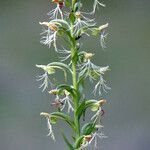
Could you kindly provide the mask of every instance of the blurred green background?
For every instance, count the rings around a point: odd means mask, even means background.
[[[35,64],[46,64],[55,60],[57,60],[57,55],[39,42],[40,38],[41,26],[37,23],[40,21],[47,21],[46,13],[51,10],[51,6],[48,0],[0,0],[0,150],[52,150],[57,149],[66,150],[65,144],[60,140],[59,131],[55,127],[57,141],[55,144],[49,137],[45,137],[47,133],[45,120],[41,119],[39,115],[41,111],[50,111],[50,103],[51,97],[46,93],[42,93],[38,87],[39,83],[36,82],[36,77],[39,73],[39,71],[35,66]],[[87,43],[88,50],[92,50],[96,54],[94,58],[95,63],[102,65],[110,65],[112,71],[108,73],[107,79],[112,88],[108,95],[103,97],[108,99],[109,104],[105,107],[106,113],[105,117],[103,120],[105,127],[105,133],[110,138],[104,139],[101,143],[101,149],[106,150],[148,150],[150,146],[150,74],[150,2],[149,0],[102,0],[108,6],[100,9],[96,16],[100,25],[101,24],[108,22],[110,23],[108,40],[107,41],[107,48],[105,51],[101,50],[97,39],[84,39],[84,43]],[[90,10],[92,0],[84,0],[85,8]],[[91,92],[86,88],[87,93]]]

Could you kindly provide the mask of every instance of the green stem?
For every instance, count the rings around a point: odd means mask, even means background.
[[[71,47],[71,51],[72,67],[72,73],[73,71],[72,78],[73,86],[74,88],[77,92],[78,93],[77,77],[77,54],[78,56],[77,52],[76,41],[73,33],[74,29],[74,24],[73,22],[69,23],[71,24],[71,31],[70,29],[71,35],[71,39],[72,37],[71,43],[72,41]],[[77,139],[80,135],[80,123],[78,117],[77,115],[76,117],[76,112],[79,105],[79,99],[78,94],[75,98],[74,96],[74,120],[76,128],[76,137]],[[76,2],[76,0],[72,0],[72,11],[73,9],[73,8]]]
[[[75,97],[74,98],[74,120],[76,128],[76,137],[77,139],[80,135],[80,123],[78,119],[78,116],[76,116],[76,112],[79,104],[79,100],[78,95]],[[77,66],[76,61],[73,60],[75,58],[73,58],[75,54],[76,52],[76,48],[72,48],[72,55],[73,53],[72,57],[73,55],[72,60],[72,67],[73,72],[72,77],[74,89],[77,91],[78,94],[77,78],[77,74],[76,67],[76,64]]]
[[[77,92],[78,93],[77,77],[77,68],[76,70],[77,66],[77,59],[76,61],[77,53],[76,42],[74,37],[72,36],[73,39],[72,44],[71,52],[72,60],[72,73],[73,71],[72,78],[73,86],[74,88]],[[80,123],[78,119],[78,116],[76,116],[76,111],[78,107],[79,103],[79,99],[78,94],[75,98],[74,96],[74,120],[76,127],[76,131],[77,129],[76,133],[76,137],[77,139],[80,135]]]
[[[75,2],[76,4],[76,0],[72,0],[72,7],[73,9]]]

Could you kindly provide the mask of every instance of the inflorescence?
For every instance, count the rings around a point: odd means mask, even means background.
[[[95,149],[98,149],[98,140],[101,139],[106,138],[102,131],[103,126],[102,123],[102,118],[105,112],[102,106],[108,102],[104,99],[97,100],[95,99],[89,99],[85,96],[84,91],[84,84],[88,79],[93,85],[93,89],[92,91],[93,97],[99,96],[102,97],[103,92],[107,92],[110,88],[107,84],[104,78],[105,73],[110,70],[108,66],[102,67],[94,64],[93,59],[95,54],[91,52],[82,49],[82,44],[80,40],[84,35],[88,37],[93,36],[98,36],[102,49],[106,48],[106,42],[105,40],[107,36],[106,28],[108,27],[108,23],[98,26],[93,16],[97,11],[100,6],[105,7],[105,5],[97,0],[93,0],[93,7],[91,11],[87,12],[82,11],[82,5],[81,0],[51,0],[55,8],[46,14],[49,16],[49,20],[46,22],[41,22],[39,23],[42,27],[43,30],[41,34],[41,43],[48,46],[49,48],[54,49],[59,56],[60,61],[50,63],[46,65],[37,65],[35,66],[41,69],[45,72],[37,77],[37,81],[41,82],[40,89],[41,87],[43,92],[47,90],[49,94],[53,95],[54,99],[51,101],[51,105],[56,111],[51,113],[43,112],[40,115],[45,117],[47,121],[48,130],[49,130],[48,136],[55,140],[54,132],[52,127],[56,125],[58,120],[60,119],[66,122],[70,126],[73,131],[72,140],[74,144],[71,144],[71,141],[67,139],[66,135],[62,133],[65,142],[70,150],[83,150],[92,145],[93,145]],[[55,74],[57,70],[62,70],[64,77],[64,82],[59,84],[54,82],[52,75],[56,75]],[[89,122],[85,123],[82,128],[80,119],[85,116],[85,112],[89,109],[93,112],[93,116],[89,120]],[[72,83],[68,83],[67,79],[69,74],[71,75],[72,79]],[[61,40],[66,42],[64,44],[60,43]]]

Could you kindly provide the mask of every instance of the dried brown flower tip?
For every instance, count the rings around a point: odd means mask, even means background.
[[[101,106],[107,103],[107,100],[103,99],[98,102],[101,108]]]

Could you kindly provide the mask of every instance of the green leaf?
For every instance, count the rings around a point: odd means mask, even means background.
[[[83,78],[78,85],[78,87],[80,94],[82,94],[84,89],[84,78]]]
[[[84,115],[85,109],[85,99],[79,106],[76,111],[76,117],[77,115],[79,120],[80,119],[82,115],[83,113]]]
[[[55,68],[51,67],[53,66],[43,65],[36,65],[36,67],[43,69],[45,71],[50,75],[55,73]]]
[[[85,80],[85,76],[80,76],[77,84],[79,88],[79,92],[82,93],[83,93],[84,82]]]
[[[47,71],[49,75],[54,74],[55,73],[55,69],[53,68],[48,68]]]
[[[76,4],[75,2],[74,8],[74,12],[76,12],[80,10],[82,6],[82,3],[81,2],[77,2]]]
[[[73,23],[75,22],[76,18],[73,12],[72,11],[69,15],[70,22]]]
[[[95,103],[96,105],[97,100],[84,100],[78,107],[76,111],[76,117],[77,115],[79,120],[83,114],[84,115],[87,108],[92,107]]]
[[[93,36],[99,36],[100,32],[101,31],[97,28],[93,28],[92,33]]]
[[[65,0],[65,5],[66,7],[70,7],[71,5],[71,1],[69,0]]]
[[[58,66],[68,70],[71,74],[72,72],[72,71],[69,66],[63,63],[59,62],[51,62],[53,63],[49,63],[48,66]]]
[[[53,62],[47,65],[48,66],[55,69],[61,69],[64,73],[65,82],[67,79],[67,74],[66,70],[67,70],[72,73],[72,72],[68,65],[67,65],[63,63],[57,62]]]
[[[92,25],[93,26],[90,25],[85,27],[80,28],[76,34],[78,36],[83,35],[81,34],[86,33],[90,30],[88,29],[92,29],[96,27]],[[88,33],[91,34],[93,33]]]
[[[52,115],[51,114],[50,121],[52,124],[56,124],[58,119],[56,117]]]
[[[62,119],[63,120],[68,124],[69,124],[72,129],[75,130],[75,127],[74,122],[70,116],[65,114],[61,112],[55,112],[51,113],[51,115],[58,118],[58,119]]]
[[[72,60],[73,62],[77,63],[78,59],[78,54],[76,50],[73,55]]]
[[[83,141],[84,137],[84,135],[80,136],[76,141],[74,147],[76,149],[80,148],[81,145]]]
[[[91,106],[91,111],[95,112],[96,111],[99,109],[99,105],[96,103]]]
[[[81,130],[82,134],[86,135],[90,135],[95,129],[95,123],[88,123],[84,125]]]
[[[57,33],[58,36],[63,36],[65,31],[63,28],[62,28],[58,30]]]
[[[73,146],[72,145],[68,140],[64,133],[61,133],[65,142],[67,145],[69,149],[70,150],[74,150]]]
[[[87,100],[85,104],[86,109],[93,106],[93,104],[94,104],[98,101],[96,100]]]
[[[63,84],[60,85],[56,88],[59,90],[64,90],[68,91],[73,98],[77,97],[78,93],[77,92],[74,88],[69,85]]]
[[[89,76],[93,78],[95,80],[97,80],[99,78],[100,74],[95,70],[90,70],[89,72]]]

